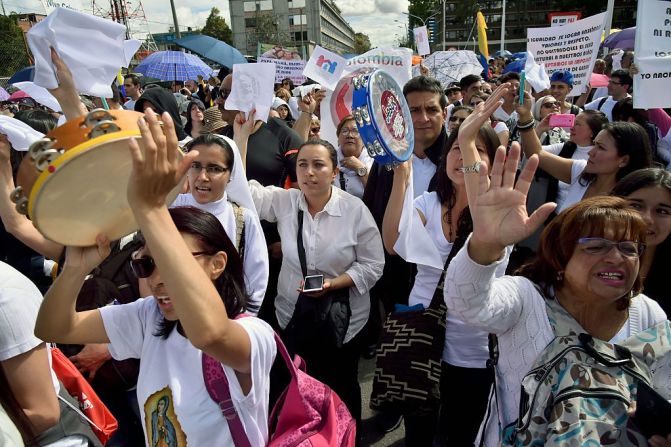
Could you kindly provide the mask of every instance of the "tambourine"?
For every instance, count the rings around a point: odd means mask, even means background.
[[[97,109],[89,112],[86,116],[70,121],[48,133],[44,138],[32,144],[20,165],[17,175],[17,187],[10,196],[18,212],[28,215],[35,226],[46,238],[67,246],[94,246],[97,234],[104,234],[111,240],[120,238],[135,231],[138,227],[127,200],[126,191],[132,168],[132,160],[128,145],[130,139],[137,138],[138,144],[143,145],[137,122],[142,114],[134,111]],[[166,202],[171,203],[179,193],[180,184],[169,195]]]
[[[377,162],[390,168],[408,160],[413,152],[414,144],[414,131],[409,109],[401,88],[395,80],[383,70],[377,69],[365,69],[354,74],[351,81],[354,88],[352,100],[352,113],[364,144],[370,156],[374,158]]]

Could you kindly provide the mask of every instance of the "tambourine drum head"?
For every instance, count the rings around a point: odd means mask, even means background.
[[[414,131],[409,110],[401,89],[391,76],[380,70],[376,70],[371,76],[369,83],[369,94],[375,121],[381,138],[386,144],[387,148],[396,159],[403,161],[407,160],[413,151],[414,141]]]
[[[47,238],[67,246],[94,246],[97,234],[104,234],[111,240],[117,239],[135,231],[138,227],[128,203],[126,193],[132,167],[132,161],[128,146],[128,137],[110,139],[93,147],[83,144],[66,152],[52,163],[53,172],[43,172],[30,193],[30,216],[38,230]],[[180,191],[178,186],[171,193],[167,200],[170,204]],[[142,144],[141,138],[137,143]]]

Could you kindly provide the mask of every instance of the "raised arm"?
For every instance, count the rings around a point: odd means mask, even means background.
[[[543,150],[538,135],[534,132],[533,127],[534,119],[531,112],[531,106],[533,99],[529,93],[525,92],[524,105],[519,104],[519,97],[515,98],[516,109],[519,115],[518,126],[520,130],[521,144],[525,154],[529,159],[534,154],[538,156],[540,168],[557,179],[565,183],[571,183],[571,173],[573,161],[547,152]],[[529,125],[529,127],[524,126]]]
[[[303,98],[298,100],[298,107],[300,111],[300,115],[296,120],[293,126],[293,129],[303,141],[307,141],[309,137],[309,134],[312,121],[312,117],[318,102],[313,96],[313,93],[309,93]],[[315,94],[319,94],[319,92],[315,92]]]
[[[406,191],[411,177],[411,159],[394,168],[394,172],[392,188],[388,202],[385,211],[382,224],[382,236],[385,250],[390,254],[396,254],[394,248],[399,236],[399,225],[401,218]]]
[[[51,56],[55,67],[58,80],[58,88],[48,90],[58,101],[67,120],[71,120],[87,114],[87,109],[81,101],[76,90],[72,74],[66,64],[59,56],[53,48],[51,50]]]
[[[130,145],[133,162],[133,169],[128,186],[128,200],[148,246],[159,269],[177,315],[187,337],[194,346],[241,373],[249,374],[251,370],[251,341],[246,331],[237,323],[229,319],[224,304],[210,278],[192,255],[188,247],[171,218],[165,203],[167,194],[181,181],[197,151],[191,152],[180,159],[177,139],[171,117],[165,112],[161,118],[164,124],[165,134],[156,118],[150,112],[138,121],[144,144],[142,150],[134,140]],[[212,256],[212,274],[221,274],[226,266],[226,253],[220,252]]]
[[[246,162],[248,143],[249,137],[255,124],[255,110],[249,111],[249,117],[246,119],[244,112],[239,112],[236,117],[233,125],[234,127],[234,132],[233,139],[237,146],[240,153],[242,165],[246,172],[247,167]]]

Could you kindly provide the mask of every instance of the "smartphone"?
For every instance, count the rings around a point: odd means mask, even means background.
[[[525,81],[526,75],[524,70],[522,70],[520,74],[520,78],[519,93],[518,91],[519,97],[519,102],[522,106],[524,103],[525,85]]]
[[[556,114],[550,116],[549,121],[549,126],[552,127],[569,128],[573,128],[575,123],[575,115],[571,114]]]
[[[632,419],[634,423],[641,433],[648,439],[654,435],[659,435],[665,438],[671,433],[671,404],[644,382],[639,381],[637,384],[636,407],[636,411]]]
[[[304,278],[303,288],[302,293],[316,292],[323,290],[324,280],[324,275],[309,275]]]

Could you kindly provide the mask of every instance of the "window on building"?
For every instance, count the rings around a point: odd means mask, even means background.
[[[292,34],[293,40],[298,42],[302,41],[306,41],[308,40],[307,35],[307,31],[302,31],[304,32],[293,32]]]
[[[305,0],[292,0],[288,1],[288,6],[290,9],[293,8],[302,8],[306,6]]]
[[[245,21],[245,27],[248,28],[256,28],[256,18],[246,18]]]
[[[244,11],[246,12],[263,11],[272,10],[273,8],[272,0],[255,0],[251,1],[244,1]]]
[[[290,15],[289,18],[289,24],[290,26],[299,25],[306,25],[307,23],[307,15],[303,14],[304,15],[300,15],[296,14],[298,15]]]

